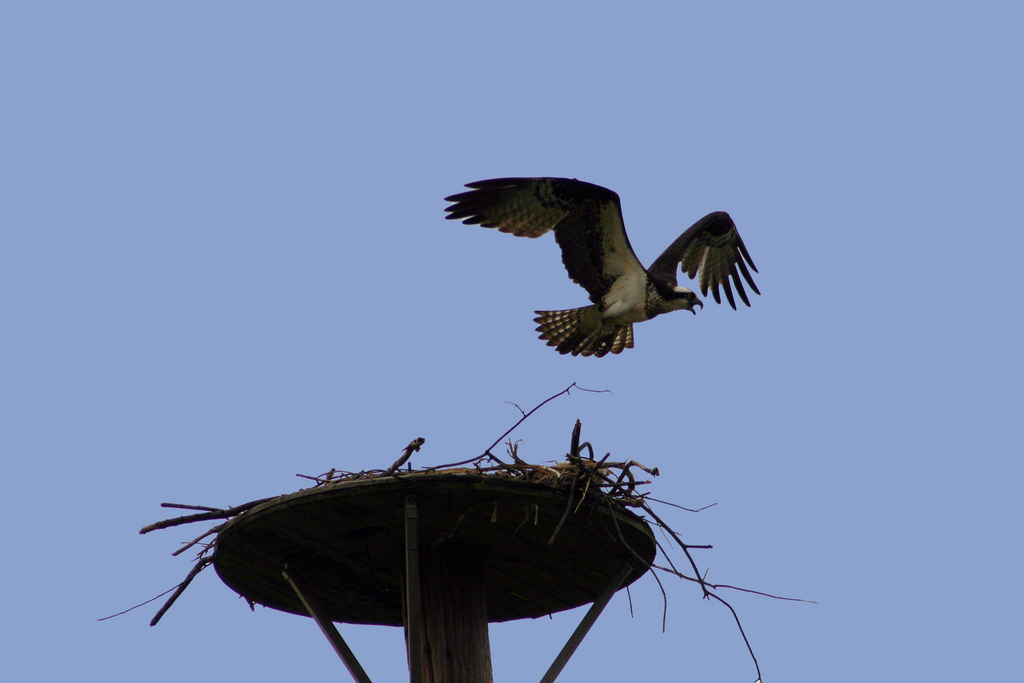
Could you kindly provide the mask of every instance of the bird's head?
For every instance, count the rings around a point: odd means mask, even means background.
[[[684,287],[674,286],[671,290],[666,302],[670,310],[687,310],[695,315],[694,305],[703,308],[703,303],[692,290]]]

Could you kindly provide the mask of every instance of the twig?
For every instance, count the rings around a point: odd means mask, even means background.
[[[651,572],[651,576],[654,577],[663,595],[663,634],[666,630],[667,622],[667,606],[668,608],[667,594],[662,583],[655,572]]]
[[[628,496],[634,491],[636,484],[635,478],[628,467],[624,467],[614,484],[610,484],[613,488],[607,493],[610,495],[619,495]],[[623,489],[621,486],[623,480],[628,477],[629,483],[627,487]]]
[[[529,520],[531,510],[529,506],[524,507],[524,518],[522,522],[518,525],[509,538],[513,540],[520,530]],[[538,512],[538,505],[534,503],[534,507],[535,519]]]
[[[238,506],[224,510],[222,509],[195,515],[190,515],[166,520],[145,526],[140,530],[139,534],[145,534],[153,531],[189,523],[209,520],[230,518],[268,501],[272,500],[276,497],[269,497],[254,501]],[[167,507],[177,507],[174,504]]]
[[[570,453],[570,457],[578,457],[581,429],[581,421],[577,419],[574,426],[571,437]]]
[[[625,539],[617,520],[616,511],[612,504],[611,498],[598,488],[598,492],[606,504],[609,510],[611,519],[619,540],[622,545],[645,567],[650,567],[650,563],[638,554],[628,543]]]
[[[754,662],[758,677],[757,681],[761,681],[761,674],[757,660],[743,629],[737,614],[730,604],[726,601],[713,593],[709,593],[710,597],[714,598],[726,606],[732,614],[743,639]]]
[[[748,593],[779,600],[800,602],[814,604],[818,604],[817,601],[789,597],[779,596],[764,592],[751,589],[747,589],[725,584],[710,584],[708,585],[715,589],[728,589]]]
[[[225,525],[223,524],[212,527],[201,535],[181,548],[173,552],[171,556],[177,556],[181,554],[198,543],[204,538],[219,531]]]
[[[652,564],[652,568],[660,568],[667,572],[681,576],[681,574],[675,566],[671,558],[668,554],[665,549],[657,539],[655,539],[655,543],[658,550],[665,558],[668,562],[672,570],[665,569]]]
[[[709,508],[717,505],[717,502],[702,507],[697,509],[693,509],[684,507],[680,505],[665,501],[653,498],[654,497],[648,497],[647,500],[674,507],[690,512],[698,513]]]
[[[626,463],[626,467],[630,467],[634,466],[648,473],[655,477],[660,475],[658,467],[649,468],[638,462],[634,460],[631,460]]]
[[[405,448],[401,457],[390,467],[384,472],[385,476],[391,476],[411,457],[412,453],[418,451],[425,441],[425,439],[420,437],[411,441]]]
[[[631,490],[634,485],[649,485],[654,483],[650,480],[633,481],[631,476],[630,486],[624,491],[617,491],[622,488],[620,482],[609,482],[598,484],[599,487],[613,489],[607,493],[614,497],[618,503],[623,503],[623,499],[628,500],[632,499]]]
[[[178,587],[176,586],[142,603],[136,605],[121,612],[105,617],[97,619],[97,621],[104,621],[127,613],[152,602],[175,590]]]
[[[497,499],[483,501],[470,505],[459,517],[449,531],[430,543],[430,547],[437,547],[451,539],[454,535],[470,511],[485,505],[493,505],[497,506]]]
[[[169,508],[199,510],[211,512],[216,512],[221,509],[218,508],[203,506],[182,504],[170,503],[162,503],[160,507]]]
[[[554,541],[567,518],[571,509],[572,504],[577,481],[577,477],[572,477],[567,504],[564,512],[558,524],[554,530],[548,542],[548,546],[553,545]]]
[[[518,457],[518,446],[521,440],[517,440],[514,444],[510,438],[507,443],[507,452],[516,465],[529,466],[527,462]]]
[[[510,401],[506,401],[506,403],[510,404],[517,408],[520,412],[522,414],[525,416],[525,413],[519,405],[515,403]]]
[[[689,552],[688,547],[663,520],[661,520],[648,506],[644,509],[655,518],[655,520],[663,527],[669,531],[672,537],[683,550],[687,558],[690,562],[696,576],[700,577],[702,576],[695,562]],[[701,577],[698,581],[701,586],[704,593],[704,598],[708,597],[709,593],[707,585]]]
[[[190,572],[185,579],[177,588],[173,594],[150,622],[150,626],[155,626],[195,577],[213,561],[213,557],[203,557]]]
[[[424,469],[426,472],[451,468],[478,462],[488,457],[492,457],[487,454],[482,454],[462,461],[429,467]]]
[[[482,455],[488,455],[501,463],[490,451],[532,414],[544,405],[554,399],[564,394],[569,394],[571,388],[575,388],[584,391],[594,393],[610,393],[610,390],[591,390],[580,387],[574,382],[564,390],[548,398],[526,413],[519,420],[484,451]]]

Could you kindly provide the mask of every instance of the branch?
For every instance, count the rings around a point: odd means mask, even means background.
[[[717,502],[702,507],[697,509],[693,509],[684,507],[680,505],[657,499],[651,497],[647,497],[647,500],[649,500],[681,509],[690,512],[698,513],[711,507],[717,505]]]
[[[201,535],[172,553],[172,556],[176,556],[181,554],[198,543],[203,539],[210,535],[218,532],[223,528],[224,524],[220,524],[212,527]]]
[[[105,617],[97,619],[97,621],[102,621],[114,618],[120,616],[152,602],[175,590],[178,587],[176,586],[142,603],[136,605],[121,612]]]
[[[150,622],[150,626],[155,626],[166,612],[170,608],[191,582],[200,572],[213,562],[213,557],[205,557],[200,560],[187,576],[185,580],[179,585],[173,594]]]
[[[170,519],[148,525],[142,528],[139,533],[144,534],[157,530],[199,521],[230,518],[268,501],[272,500],[276,497],[268,497],[227,509],[213,509],[213,511]],[[185,507],[177,504],[163,504],[162,507]]]
[[[532,414],[547,403],[564,394],[569,394],[570,390],[574,388],[591,393],[612,393],[608,390],[591,390],[580,387],[574,382],[564,390],[550,397],[539,404],[528,412],[486,449],[481,455],[489,456],[499,462],[503,462],[491,453],[491,449],[497,445],[507,436]]]
[[[211,512],[216,512],[221,510],[217,508],[205,506],[192,505],[172,503],[162,503],[160,507],[169,508],[187,509],[194,510],[199,510]]]
[[[648,505],[643,508],[654,517],[658,524],[668,531],[672,537],[683,550],[687,558],[690,562],[696,576],[701,577],[701,574],[689,552],[688,547],[669,526],[652,511]],[[698,578],[698,582],[701,586],[704,593],[704,598],[708,597],[710,593],[706,584],[703,578]]]
[[[817,601],[804,599],[780,596],[764,592],[751,589],[747,589],[725,584],[707,584],[714,589],[728,589],[748,593],[779,600],[800,602],[812,604],[818,604]]]
[[[717,600],[726,606],[732,614],[747,647],[749,653],[753,660],[758,676],[758,681],[761,681],[761,674],[757,660],[746,636],[736,612],[728,602],[713,593],[707,593],[711,597]]]
[[[425,438],[419,437],[411,441],[405,448],[401,457],[390,467],[384,472],[384,476],[391,476],[411,457],[412,453],[418,451],[425,441]]]
[[[566,520],[570,512],[577,482],[577,477],[574,476],[571,481],[567,504],[564,512],[559,522],[553,532],[548,542],[548,546],[552,546],[558,534]],[[580,424],[578,420],[576,424]]]

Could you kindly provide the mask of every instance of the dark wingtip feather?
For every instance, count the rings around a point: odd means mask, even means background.
[[[750,303],[742,282],[738,275],[735,265],[730,268],[732,280],[735,284],[737,292],[744,304],[748,307],[750,307]]]
[[[499,178],[476,181],[465,184],[465,187],[473,189],[493,188],[514,187],[526,183],[532,182],[533,178],[511,177],[509,178]]]
[[[481,215],[481,203],[479,194],[475,191],[454,194],[444,198],[444,201],[453,203],[443,210],[448,214],[444,217],[449,220],[462,220],[465,225],[482,225],[488,219]],[[483,227],[495,227],[490,224]]]
[[[451,220],[457,220],[465,218],[472,218],[473,212],[466,210],[458,205],[453,205],[445,209],[446,214],[445,218]]]
[[[737,263],[741,272],[749,285],[756,294],[760,295],[760,293],[750,274],[742,260],[737,261]]]
[[[743,257],[754,271],[755,272],[759,272],[757,268],[751,258],[741,238],[737,235],[737,244]],[[748,282],[753,286],[753,282],[748,278]],[[743,262],[740,262],[741,267]]]
[[[725,291],[728,301],[733,310],[736,310],[736,305],[730,282],[727,276],[723,281],[723,287]]]
[[[463,219],[463,223],[467,225],[483,225],[483,227],[496,227],[493,225],[485,225],[486,218],[480,215],[476,215],[471,211],[460,210],[450,211],[450,213],[444,217],[449,220],[458,220]]]

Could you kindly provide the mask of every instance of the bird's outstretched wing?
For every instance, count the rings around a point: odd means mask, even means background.
[[[618,197],[603,188],[573,180],[554,178],[501,178],[474,182],[466,185],[471,191],[449,196],[444,200],[454,203],[445,209],[449,220],[463,220],[464,224],[493,228],[519,236],[534,238],[539,237],[552,229],[579,204],[588,197],[599,197],[602,191],[611,194],[617,203]]]
[[[697,276],[701,293],[706,296],[710,288],[717,303],[721,303],[719,285],[724,289],[726,297],[732,308],[736,309],[733,291],[734,286],[741,300],[749,307],[750,302],[739,275],[741,273],[753,292],[761,295],[747,267],[758,272],[731,218],[727,213],[719,211],[709,214],[698,221],[673,242],[652,264],[648,271],[652,276],[675,284],[677,264],[691,278]]]
[[[599,186],[573,179],[553,178],[504,178],[474,182],[466,185],[471,191],[449,196],[444,200],[454,203],[446,209],[448,219],[461,220],[466,224],[479,225],[520,236],[536,238],[553,229],[562,252],[563,262],[570,277],[587,290],[591,301],[597,305],[619,276],[643,274],[643,268],[629,244],[624,228],[619,197],[615,192]]]

